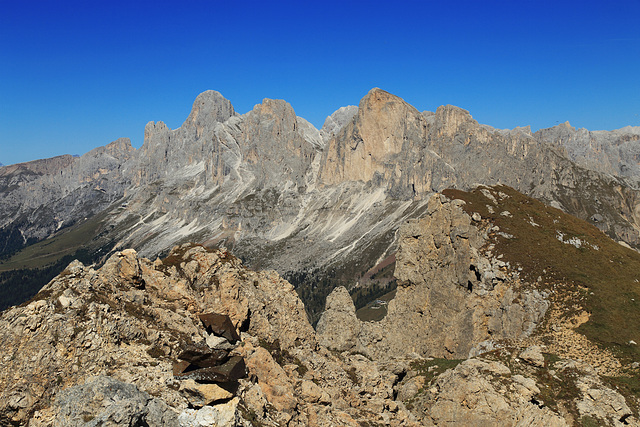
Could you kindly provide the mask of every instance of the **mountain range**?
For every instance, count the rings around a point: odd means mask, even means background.
[[[50,267],[66,256],[99,262],[116,249],[132,247],[145,257],[165,256],[173,245],[191,241],[231,250],[251,267],[275,269],[294,284],[315,321],[327,295],[335,285],[367,285],[368,272],[392,258],[397,248],[397,228],[406,220],[423,216],[430,194],[447,188],[472,189],[478,184],[504,184],[580,218],[587,219],[612,238],[634,248],[640,245],[638,207],[638,126],[608,132],[576,130],[567,123],[532,133],[528,127],[502,130],[477,123],[467,111],[450,105],[440,107],[434,112],[420,112],[396,96],[375,87],[355,106],[343,107],[328,117],[320,131],[295,113],[287,101],[267,99],[241,116],[219,92],[207,91],[199,95],[182,127],[172,130],[160,121],[146,124],[143,147],[136,150],[125,137],[77,158],[67,155],[0,168],[0,243],[3,271]],[[375,283],[384,288],[390,280]]]

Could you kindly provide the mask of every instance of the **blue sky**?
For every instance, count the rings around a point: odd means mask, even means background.
[[[420,110],[434,110],[441,104],[453,104],[469,110],[477,121],[501,128],[531,125],[534,130],[569,120],[573,126],[597,130],[640,125],[640,1],[472,1],[318,2],[186,1],[178,2],[28,1],[0,0],[0,162],[8,164],[68,153],[81,154],[121,137],[130,137],[135,147],[141,146],[146,122],[162,120],[171,128],[179,127],[188,115],[197,93],[215,88],[230,100],[240,114],[248,111],[265,97],[286,99],[298,114],[320,128],[326,116],[341,106],[356,103],[374,86],[398,95]]]

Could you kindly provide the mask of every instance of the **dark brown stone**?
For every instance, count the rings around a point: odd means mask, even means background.
[[[205,326],[208,332],[226,338],[229,342],[233,343],[241,339],[235,328],[229,316],[213,313],[199,314],[199,317]]]
[[[237,381],[238,379],[246,377],[247,373],[246,366],[244,360],[241,356],[232,356],[227,362],[222,365],[213,368],[218,372],[226,377],[228,382],[231,381]]]
[[[200,368],[210,367],[219,365],[228,359],[228,353],[226,350],[218,349],[212,349],[204,344],[191,344],[186,346],[184,350],[178,355],[178,359],[188,362]]]
[[[177,376],[183,373],[187,370],[191,364],[189,362],[185,361],[176,361],[178,362],[173,362],[173,376]]]
[[[174,376],[180,379],[192,379],[201,382],[209,382],[224,383],[236,381],[241,378],[246,377],[247,373],[245,362],[241,356],[232,356],[227,362],[222,365],[214,367],[202,368],[176,374],[174,372]]]

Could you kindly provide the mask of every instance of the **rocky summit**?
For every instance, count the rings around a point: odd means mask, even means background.
[[[84,425],[252,426],[472,425],[493,426],[638,425],[640,354],[637,348],[640,292],[635,278],[640,264],[640,254],[609,239],[598,228],[504,186],[480,186],[470,193],[452,189],[429,198],[424,216],[401,225],[394,273],[400,284],[383,320],[376,322],[359,321],[352,299],[344,287],[337,287],[329,296],[315,331],[293,286],[273,271],[253,271],[225,250],[190,244],[175,246],[165,258],[150,261],[131,249],[115,252],[99,269],[74,261],[30,301],[0,314],[0,422],[4,425]],[[573,262],[589,267],[575,269]]]

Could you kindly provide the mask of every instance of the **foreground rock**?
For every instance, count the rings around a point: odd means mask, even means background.
[[[407,222],[400,230],[395,276],[400,280],[395,298],[388,304],[388,315],[379,322],[360,322],[344,288],[337,288],[327,299],[326,309],[317,325],[320,341],[327,347],[347,353],[360,353],[380,363],[398,363],[404,373],[394,388],[398,397],[423,424],[496,425],[637,425],[638,396],[628,385],[638,373],[638,355],[630,341],[640,329],[635,316],[620,317],[620,312],[632,312],[637,290],[633,284],[640,259],[636,253],[621,247],[592,226],[525,197],[505,186],[480,187],[471,193],[448,191],[455,199],[436,194],[430,199],[423,219]],[[625,260],[610,271],[602,268],[613,259]],[[600,322],[595,329],[583,328],[596,319]],[[576,270],[573,263],[582,263],[584,269]],[[625,303],[615,302],[628,292]]]
[[[249,425],[258,421],[268,425],[356,425],[363,420],[411,424],[412,414],[393,403],[393,383],[384,379],[388,374],[375,369],[362,380],[352,373],[363,362],[337,356],[321,347],[292,286],[273,272],[247,271],[236,258],[223,251],[211,251],[201,246],[185,245],[174,249],[166,259],[153,262],[138,257],[133,249],[115,253],[99,271],[74,262],[28,304],[5,311],[0,318],[0,356],[4,366],[0,375],[0,424],[61,425]],[[175,370],[184,363],[193,366],[182,373]],[[373,395],[378,403],[371,407]]]
[[[401,282],[386,317],[380,322],[360,322],[346,288],[337,288],[326,300],[326,309],[315,332],[293,287],[272,271],[252,272],[226,251],[188,244],[174,248],[164,260],[149,261],[130,249],[116,253],[98,270],[75,261],[27,304],[3,312],[0,316],[0,425],[255,425],[276,426],[447,425],[508,426],[637,425],[640,403],[633,384],[638,374],[637,349],[630,343],[639,329],[637,316],[620,317],[618,310],[634,314],[638,254],[607,239],[600,231],[502,186],[481,188],[452,200],[439,194],[429,199],[424,216],[401,227],[395,274]],[[583,261],[584,270],[561,269],[568,264],[562,255],[572,260],[592,260],[594,268]],[[571,278],[588,271],[590,289]],[[530,251],[533,237],[541,239],[539,251]]]
[[[393,354],[416,353],[423,357],[465,358],[478,353],[476,347],[489,340],[518,339],[528,337],[544,317],[549,305],[546,292],[527,287],[514,275],[508,273],[505,263],[493,257],[487,256],[480,250],[487,242],[488,229],[474,225],[470,216],[463,211],[460,200],[451,201],[441,194],[430,198],[425,217],[416,221],[411,221],[400,230],[395,276],[401,281],[396,296],[389,304],[387,316],[379,323],[361,323],[355,317],[355,308],[347,304],[339,305],[333,301],[344,300],[345,289],[338,288],[327,298],[327,309],[318,323],[318,331],[326,346],[340,350],[357,350],[378,359]]]

